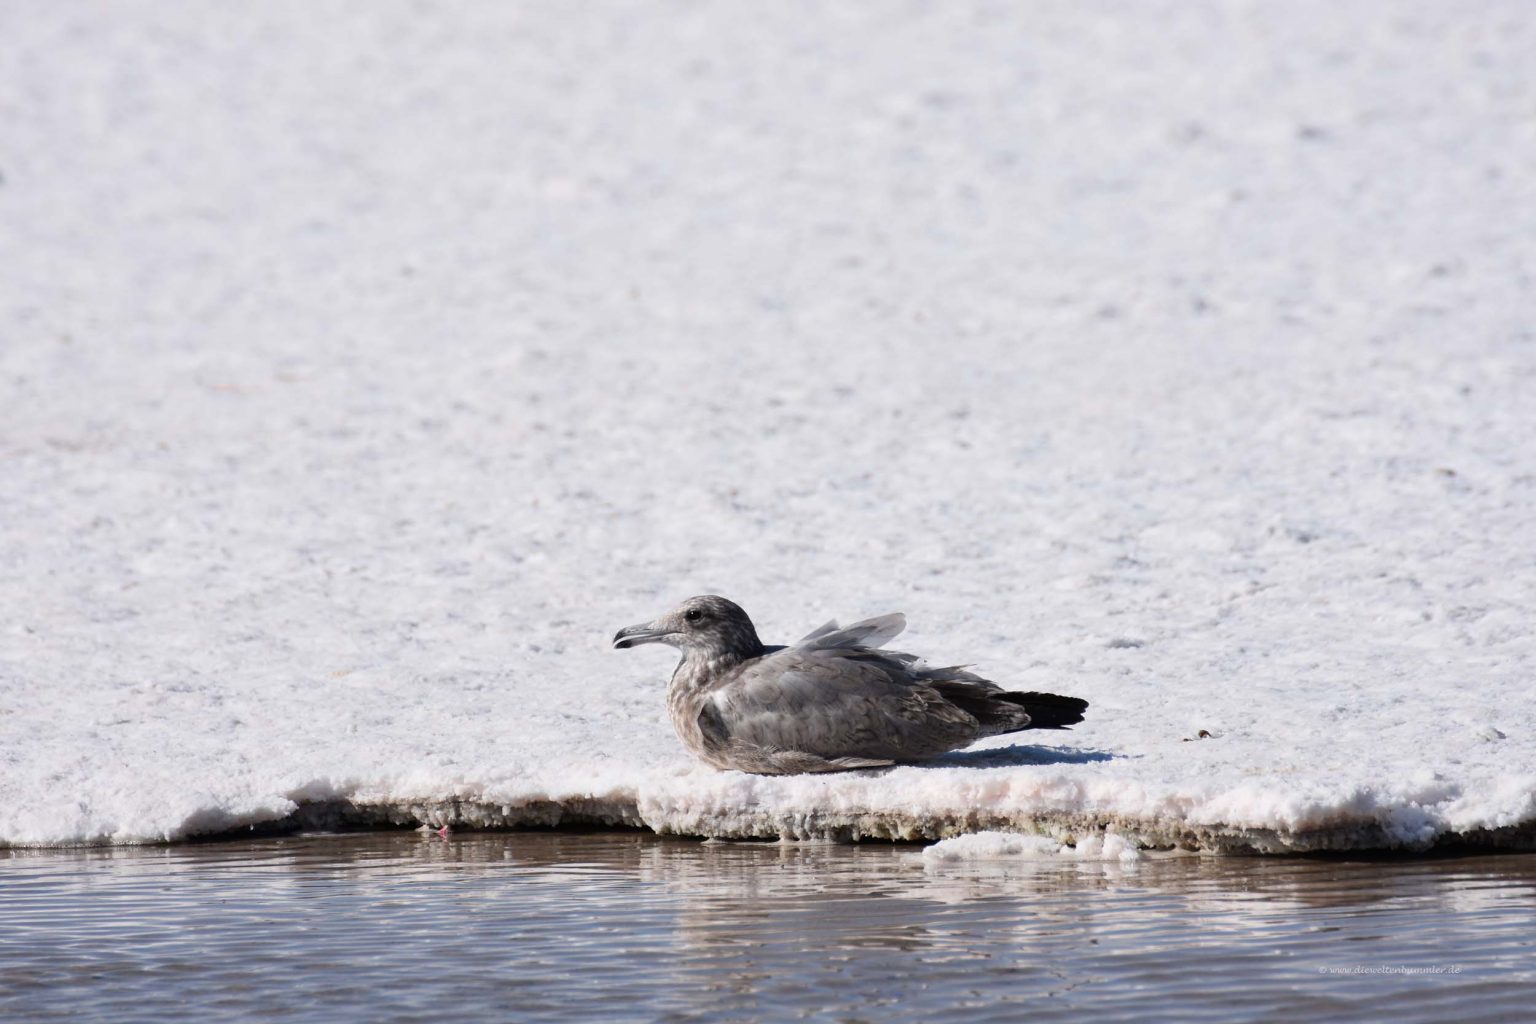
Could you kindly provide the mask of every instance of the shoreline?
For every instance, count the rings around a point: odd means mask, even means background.
[[[1070,846],[1089,836],[1117,834],[1140,850],[1228,856],[1287,856],[1329,854],[1374,854],[1412,859],[1452,854],[1536,852],[1536,823],[1441,833],[1429,841],[1408,843],[1377,822],[1350,822],[1327,828],[1293,830],[1142,820],[1087,814],[1043,814],[976,812],[936,815],[905,815],[876,811],[814,811],[796,814],[756,811],[736,816],[700,814],[648,818],[635,801],[587,799],[517,803],[468,800],[374,802],[330,799],[302,803],[286,816],[191,832],[173,837],[120,842],[109,839],[62,843],[0,843],[0,850],[38,850],[173,845],[317,831],[381,831],[448,828],[454,831],[483,832],[524,830],[647,832],[657,836],[707,840],[856,843],[867,842],[928,843],[983,831],[1046,836]]]

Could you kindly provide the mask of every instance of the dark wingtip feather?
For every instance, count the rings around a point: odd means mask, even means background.
[[[1082,722],[1089,703],[1083,699],[1055,694],[1035,692],[1008,692],[997,698],[1023,707],[1030,717],[1029,728],[1039,729],[1064,728]]]

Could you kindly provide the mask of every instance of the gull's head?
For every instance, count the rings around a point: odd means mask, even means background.
[[[622,649],[649,643],[663,643],[681,649],[684,653],[697,652],[712,656],[731,653],[749,658],[762,653],[762,646],[747,614],[735,603],[715,595],[704,595],[690,598],[671,611],[652,621],[621,629],[614,637],[614,647]]]

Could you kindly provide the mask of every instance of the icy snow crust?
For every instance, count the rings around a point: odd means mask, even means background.
[[[986,829],[1047,834],[1059,850],[1109,832],[1132,845],[1272,850],[1531,842],[1536,815],[1536,352],[1530,316],[1536,261],[1533,25],[1524,4],[923,4],[886,8],[737,4],[243,6],[67,5],[21,0],[0,9],[0,569],[0,843],[129,843],[314,823],[604,823],[711,836],[939,837]],[[824,620],[905,610],[913,626],[898,646],[1020,687],[1081,695],[1094,705],[1075,731],[1004,738],[934,765],[821,777],[755,778],[691,764],[662,713],[667,651],[609,651],[613,630],[711,590],[744,604],[769,642],[793,639]]]

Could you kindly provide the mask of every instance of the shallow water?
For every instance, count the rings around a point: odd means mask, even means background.
[[[1120,863],[1047,862],[926,866],[916,847],[707,844],[635,834],[466,834],[447,837],[377,833],[306,836],[149,848],[0,852],[0,1016],[6,1019],[397,1020],[933,1021],[954,1014],[969,1022],[1082,1018],[1102,1020],[1374,1017],[1405,1021],[1518,1019],[1529,1013],[1536,974],[1536,855],[1393,861],[1187,858]]]

